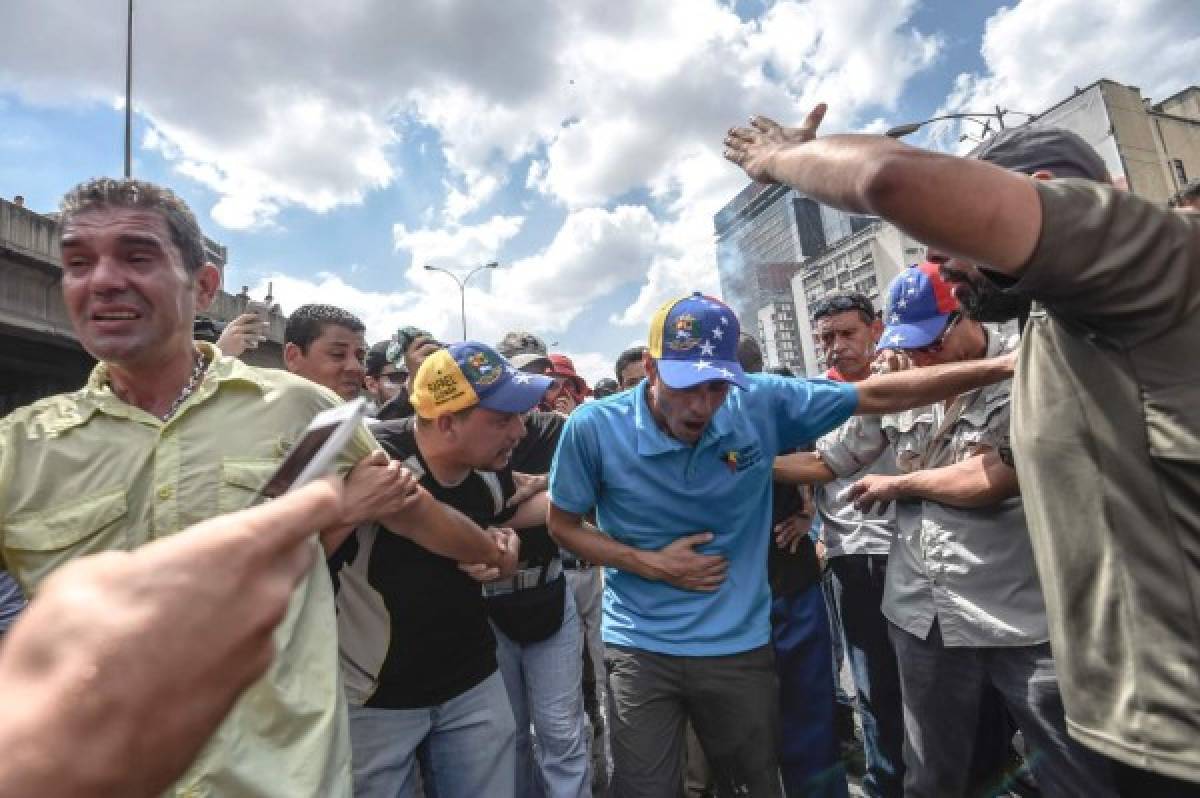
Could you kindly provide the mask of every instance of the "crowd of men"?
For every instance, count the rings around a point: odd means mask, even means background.
[[[889,219],[929,246],[928,262],[908,268],[890,284],[883,308],[856,292],[829,296],[811,309],[829,371],[819,380],[763,372],[762,353],[725,303],[699,293],[665,302],[650,320],[646,345],[624,351],[596,391],[536,335],[515,330],[494,346],[470,340],[446,344],[411,325],[369,347],[361,320],[329,304],[298,307],[287,320],[282,369],[252,368],[237,357],[263,335],[252,314],[233,322],[215,344],[193,340],[193,320],[219,288],[193,214],[171,191],[142,181],[95,179],[62,200],[62,294],[81,344],[100,362],[83,388],[19,409],[0,422],[0,565],[0,624],[17,617],[0,650],[0,795],[475,796],[847,796],[847,774],[835,699],[841,649],[849,666],[865,761],[861,787],[868,796],[971,796],[1035,790],[1050,796],[1200,796],[1200,359],[1200,216],[1114,190],[1098,154],[1064,130],[1020,128],[995,135],[972,160],[933,154],[878,136],[816,136],[823,105],[795,129],[759,117],[727,134],[725,155],[755,179],[786,184],[835,207]],[[373,408],[327,480],[252,508],[259,491],[314,414],[363,395]]]

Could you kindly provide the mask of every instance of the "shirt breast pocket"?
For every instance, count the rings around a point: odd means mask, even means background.
[[[37,585],[53,570],[68,561],[83,556],[109,550],[130,548],[131,544],[125,522],[128,511],[125,488],[121,488],[92,495],[68,505],[40,512],[18,514],[8,520],[3,531],[5,558],[9,568],[27,586]]]
[[[222,462],[218,501],[218,506],[221,513],[227,513],[243,509],[255,503],[259,492],[274,473],[278,465],[277,461],[265,459],[227,459]]]

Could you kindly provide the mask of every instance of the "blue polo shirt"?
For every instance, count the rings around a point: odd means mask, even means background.
[[[744,652],[768,643],[770,594],[765,570],[771,533],[772,464],[777,453],[810,442],[842,424],[857,407],[857,391],[852,384],[748,374],[748,390],[733,388],[698,442],[691,447],[667,435],[656,425],[646,401],[646,381],[636,388],[578,408],[566,422],[550,476],[550,499],[560,510],[581,515],[595,508],[600,529],[617,541],[642,550],[659,550],[680,537],[709,530],[715,537],[699,551],[724,554],[728,561],[727,577],[715,593],[689,591],[612,568],[607,569],[604,599],[603,639],[608,643],[679,656],[717,656]]]

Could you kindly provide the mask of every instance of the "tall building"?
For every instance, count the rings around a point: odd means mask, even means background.
[[[770,301],[759,309],[757,316],[758,336],[763,348],[765,366],[768,368],[785,367],[798,375],[804,374],[804,359],[796,333],[796,313],[794,303],[788,300],[778,299]]]
[[[926,248],[889,223],[876,219],[867,225],[835,242],[823,252],[805,260],[800,271],[793,277],[792,288],[797,319],[796,342],[801,351],[807,374],[814,377],[825,369],[824,354],[816,337],[810,310],[821,300],[835,293],[858,292],[871,298],[878,311],[882,311],[882,292],[894,277],[909,265],[923,261]]]
[[[870,220],[828,209],[787,187],[750,183],[713,218],[717,241],[717,261],[722,297],[733,309],[747,332],[757,331],[765,352],[793,349],[798,336],[795,311],[784,306],[792,305],[791,280],[805,258],[824,250],[828,243],[866,225]],[[768,361],[770,365],[786,365],[799,373],[804,369],[795,357],[787,360]],[[766,332],[759,312],[772,307],[766,317],[770,323],[771,333]]]

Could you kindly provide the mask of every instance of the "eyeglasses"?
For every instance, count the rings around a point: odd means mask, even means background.
[[[851,311],[858,311],[873,320],[876,315],[875,310],[870,300],[864,296],[856,294],[840,294],[818,300],[813,307],[810,315],[814,321],[825,316]]]
[[[938,354],[943,350],[947,338],[956,324],[961,319],[961,314],[957,312],[953,312],[948,319],[946,326],[938,337],[928,345],[907,350],[911,353]]]
[[[390,372],[384,372],[380,373],[379,377],[381,380],[385,380],[395,385],[403,383],[407,377],[407,373],[402,371],[392,371]]]

